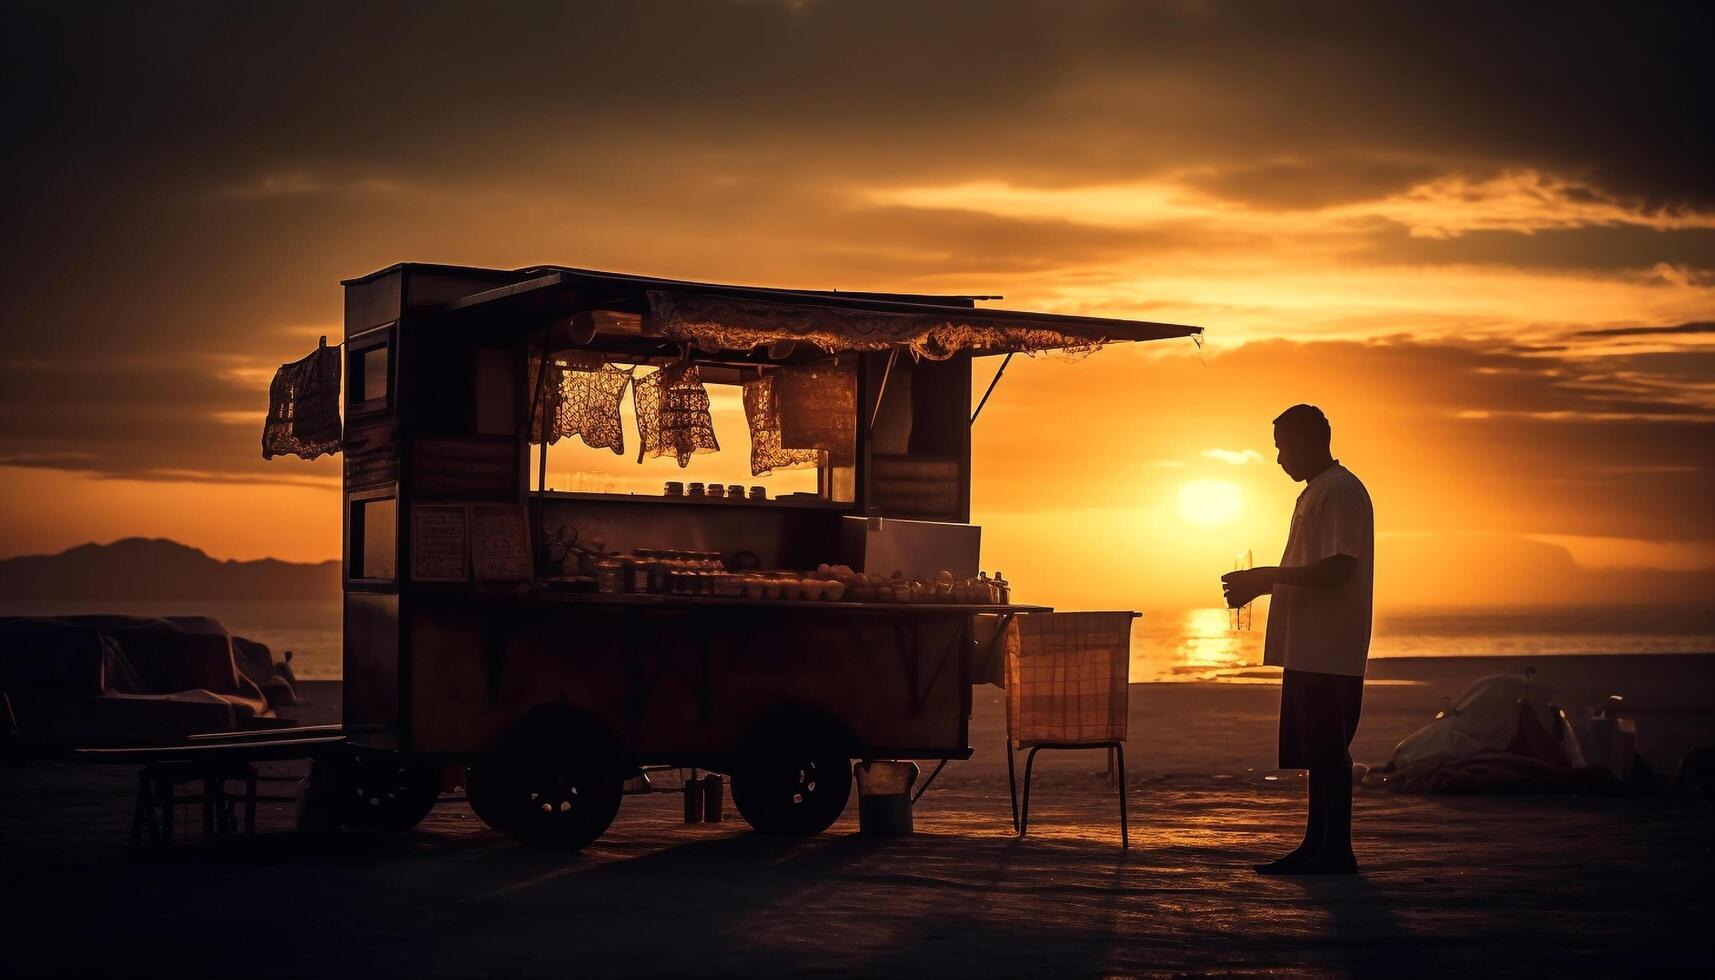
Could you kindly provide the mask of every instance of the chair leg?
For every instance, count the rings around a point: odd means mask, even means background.
[[[1120,799],[1120,810],[1122,834],[1122,850],[1129,849],[1128,810],[1127,789],[1123,747],[1117,744],[1113,748],[1117,761],[1118,776]]]
[[[217,835],[218,800],[223,793],[223,785],[212,779],[203,779],[203,839],[205,843]]]
[[[150,780],[145,769],[139,772],[137,796],[134,811],[129,844],[136,846],[140,843],[146,826],[152,841],[158,837],[153,820],[153,802],[150,790]]]
[[[1020,815],[1019,837],[1027,835],[1028,819],[1028,808],[1034,759],[1043,746],[1035,746],[1030,749],[1027,756],[1024,779],[1024,785]]]
[[[1009,738],[1005,744],[1008,767],[1009,792],[1012,814],[1012,823],[1016,834],[1021,833],[1018,800],[1018,794],[1015,771],[1014,750]]]
[[[169,779],[159,779],[156,783],[156,798],[162,808],[163,826],[163,843],[168,844],[172,843],[175,830],[174,823],[174,783]]]

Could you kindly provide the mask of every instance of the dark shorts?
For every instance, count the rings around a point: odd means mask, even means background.
[[[1349,748],[1358,726],[1363,692],[1363,677],[1287,669],[1283,677],[1279,734],[1279,765],[1283,770],[1351,766]]]

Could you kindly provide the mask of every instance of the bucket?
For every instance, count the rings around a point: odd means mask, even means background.
[[[899,836],[913,834],[913,826],[910,791],[919,773],[917,764],[907,761],[864,761],[853,767],[859,794],[859,833],[871,836]]]

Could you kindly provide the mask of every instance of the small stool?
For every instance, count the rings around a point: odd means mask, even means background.
[[[130,839],[132,845],[139,845],[146,831],[152,843],[171,844],[174,832],[174,806],[200,803],[202,807],[204,843],[218,835],[236,832],[236,804],[241,798],[244,804],[244,834],[254,835],[257,794],[257,773],[254,767],[245,762],[223,761],[190,762],[178,761],[148,764],[140,771]],[[202,782],[202,792],[197,795],[177,795],[176,788],[179,784]],[[225,784],[230,780],[242,780],[246,786],[242,797],[227,793]],[[156,819],[156,808],[160,808],[160,821]]]

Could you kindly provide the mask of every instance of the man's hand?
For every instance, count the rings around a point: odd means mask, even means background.
[[[1222,576],[1223,589],[1228,607],[1233,608],[1241,607],[1259,596],[1271,591],[1274,583],[1273,576],[1275,569],[1268,567],[1250,569],[1231,572]]]
[[[1259,596],[1270,592],[1278,585],[1308,588],[1325,588],[1340,585],[1352,579],[1358,564],[1357,558],[1344,554],[1335,554],[1307,565],[1295,566],[1266,566],[1231,572],[1221,576],[1228,607],[1237,609]]]

